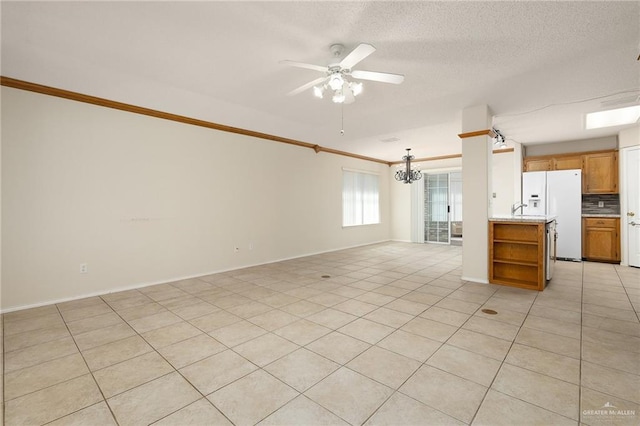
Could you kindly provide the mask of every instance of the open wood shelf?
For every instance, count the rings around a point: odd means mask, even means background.
[[[504,278],[495,278],[493,283],[498,284],[521,288],[529,289],[538,290],[537,282]]]
[[[537,241],[523,241],[511,240],[499,239],[495,239],[494,242],[499,243],[515,243],[523,245],[532,245],[537,247],[538,243]]]
[[[498,222],[490,221],[489,226],[489,281],[493,283],[542,291],[546,283],[544,267],[544,251],[545,223],[529,222]]]
[[[531,261],[519,261],[515,260],[505,259],[494,258],[493,261],[495,263],[501,263],[519,265],[526,266],[530,266],[537,267],[537,262]]]

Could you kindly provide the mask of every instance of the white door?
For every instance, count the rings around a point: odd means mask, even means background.
[[[626,222],[626,231],[628,252],[628,264],[631,266],[640,267],[640,148],[634,148],[625,150],[624,177],[626,200],[626,211],[622,211],[622,220]]]

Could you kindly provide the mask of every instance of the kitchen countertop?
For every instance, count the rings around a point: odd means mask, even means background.
[[[588,213],[584,213],[583,212],[582,217],[593,217],[612,218],[619,218],[621,217],[620,214],[602,214]]]
[[[544,216],[522,215],[494,215],[487,220],[492,221],[497,221],[516,222],[539,223],[545,223],[550,222],[556,219],[556,216]]]

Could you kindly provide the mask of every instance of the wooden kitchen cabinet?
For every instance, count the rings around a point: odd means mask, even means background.
[[[582,169],[582,155],[578,154],[572,154],[570,155],[559,155],[539,157],[529,157],[524,159],[524,171],[530,172],[531,171],[546,171],[557,170]]]
[[[582,194],[614,194],[618,193],[618,162],[617,151],[606,151],[560,154],[524,158],[523,169],[524,172],[578,169],[582,169]]]
[[[553,160],[553,170],[563,170],[582,169],[582,155],[568,155],[570,156],[554,157]]]
[[[620,244],[619,225],[620,223],[618,218],[610,218],[592,217],[590,218],[583,218],[582,255],[584,259],[593,261],[612,262],[620,262]]]
[[[544,259],[545,251],[545,223],[530,223],[489,221],[489,282],[499,284],[541,291],[545,288],[546,279]]]
[[[612,151],[607,152],[593,153],[583,155],[583,193],[588,194],[595,194],[618,193],[618,167],[617,152]]]
[[[549,158],[541,159],[534,159],[536,158],[529,159],[525,158],[524,163],[524,172],[541,171],[547,171],[552,170],[552,163],[553,159]]]

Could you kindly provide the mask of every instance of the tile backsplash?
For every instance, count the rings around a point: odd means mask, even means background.
[[[619,194],[582,194],[582,214],[620,214],[620,209]],[[603,207],[599,207],[599,202],[602,202]]]

